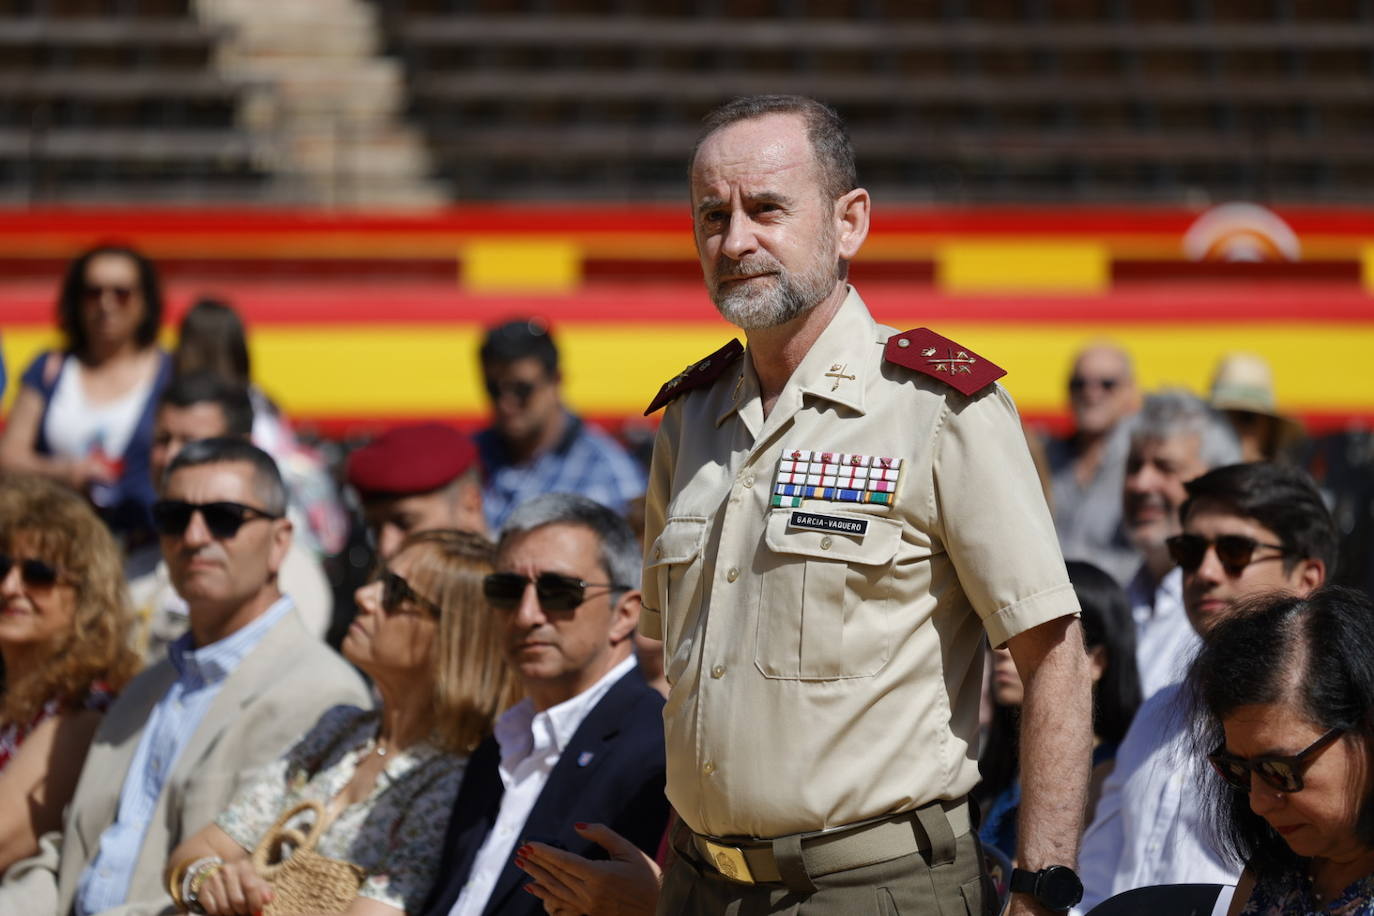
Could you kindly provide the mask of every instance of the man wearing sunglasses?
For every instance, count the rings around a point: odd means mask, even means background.
[[[225,436],[250,442],[254,411],[247,389],[212,372],[200,371],[173,377],[163,393],[154,420],[150,467],[154,490],[160,493],[168,466],[186,445],[194,441]],[[165,657],[168,646],[189,629],[187,603],[176,591],[158,543],[130,553],[124,569],[138,625],[137,642],[148,665]],[[290,595],[307,628],[323,639],[329,627],[333,609],[332,588],[317,556],[293,537],[280,571],[281,590]]]
[[[1339,536],[1316,486],[1302,470],[1262,462],[1221,467],[1183,484],[1187,495],[1180,509],[1182,532],[1167,538],[1167,547],[1182,576],[1183,603],[1192,629],[1204,639],[1211,627],[1246,599],[1279,591],[1305,596],[1323,584],[1335,560]],[[1203,824],[1197,760],[1191,758],[1179,682],[1160,690],[1139,709],[1116,755],[1116,766],[1106,782],[1093,824],[1085,834],[1081,861],[1085,890],[1083,911],[1108,897],[1136,887],[1178,883],[1234,884],[1240,869],[1224,860]]]
[[[170,911],[172,904],[162,873],[172,849],[212,820],[237,791],[238,780],[297,741],[326,710],[340,704],[370,707],[369,694],[354,670],[303,626],[290,599],[279,591],[276,578],[291,538],[283,481],[268,454],[239,439],[218,438],[192,442],[171,462],[154,516],[173,584],[188,603],[190,630],[170,646],[168,657],[131,681],[105,716],[94,738],[65,821],[55,876],[56,914],[85,916],[118,907],[129,916]],[[0,892],[0,912],[41,912],[11,898],[8,884]]]
[[[667,824],[661,696],[648,686],[633,660],[632,639],[640,608],[638,545],[626,522],[610,509],[576,494],[546,494],[523,505],[509,516],[498,543],[496,569],[483,583],[489,609],[505,623],[506,655],[525,688],[526,698],[499,718],[493,733],[471,756],[448,829],[443,856],[446,875],[421,911],[427,916],[535,916],[544,912],[542,900],[522,889],[528,878],[520,868],[528,843],[542,842],[584,857],[599,849],[578,825],[603,823],[652,856]]]
[[[428,423],[392,428],[352,453],[347,462],[347,479],[359,495],[372,544],[382,558],[390,557],[408,534],[425,530],[454,529],[486,534],[487,529],[483,518],[480,471],[475,447],[468,436],[444,424]]]
[[[1126,421],[1140,405],[1131,360],[1123,348],[1108,342],[1098,342],[1085,347],[1075,359],[1068,385],[1069,404],[1075,427],[1071,436],[1047,442],[1046,457],[1049,464],[1055,525],[1065,557],[1093,562],[1124,583],[1135,573],[1139,560],[1122,527],[1121,495],[1129,433]]]
[[[558,353],[548,328],[539,320],[524,318],[507,322],[489,330],[479,351],[483,382],[491,406],[492,424],[476,436],[485,476],[484,507],[490,531],[500,530],[508,514],[528,499],[550,492],[579,493],[624,515],[631,500],[644,494],[645,481],[642,469],[616,441],[569,411],[562,401]]]

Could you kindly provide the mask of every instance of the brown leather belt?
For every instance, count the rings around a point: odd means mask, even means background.
[[[779,849],[797,849],[806,874],[815,877],[865,866],[919,852],[930,854],[934,849],[939,860],[952,855],[953,839],[970,831],[969,807],[966,798],[955,801],[936,801],[914,810],[855,824],[767,840],[721,838],[692,832],[693,844],[700,857],[723,876],[738,883],[793,883],[785,874],[785,867],[780,865]]]

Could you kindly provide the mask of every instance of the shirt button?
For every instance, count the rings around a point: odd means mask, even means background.
[[[712,775],[716,769],[714,762],[708,761],[703,765],[703,773],[708,776]]]
[[[716,679],[723,677],[726,668],[722,665],[716,665],[711,670],[711,676]]]
[[[752,488],[755,482],[755,477],[751,475],[744,478],[743,483],[744,488]]]
[[[733,567],[728,570],[726,578],[728,582],[732,583],[736,581],[739,575],[739,571],[737,567]]]
[[[833,542],[831,537],[827,535],[821,539],[820,544],[821,549],[828,550],[831,546]]]

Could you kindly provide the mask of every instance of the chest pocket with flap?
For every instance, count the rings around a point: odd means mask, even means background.
[[[892,590],[887,582],[901,539],[901,523],[881,516],[826,510],[824,516],[867,523],[862,535],[791,527],[791,510],[774,510],[767,524],[756,636],[755,665],[767,678],[817,680],[870,677],[887,663],[891,639]]]
[[[707,518],[690,516],[669,518],[647,554],[643,586],[646,596],[662,617],[665,648],[668,658],[676,652],[680,636],[690,609],[698,605],[702,562],[702,551],[706,530]]]

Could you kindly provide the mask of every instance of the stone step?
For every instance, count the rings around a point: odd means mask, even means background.
[[[224,76],[255,87],[244,94],[239,121],[277,151],[271,160],[285,190],[334,206],[346,195],[354,205],[364,197],[369,204],[414,206],[443,204],[450,190],[429,177],[434,170],[423,138],[404,123],[406,83],[398,60],[381,56],[375,8],[363,0],[196,0],[198,15],[229,33],[217,53],[217,65]],[[366,185],[365,191],[355,191],[353,185]]]

